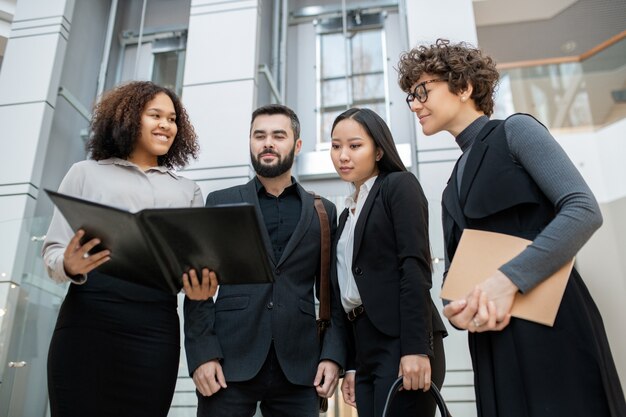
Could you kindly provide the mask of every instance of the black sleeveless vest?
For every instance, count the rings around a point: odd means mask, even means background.
[[[513,159],[508,146],[503,120],[494,120],[487,123],[476,138],[468,157],[463,174],[459,193],[456,181],[456,166],[444,192],[443,206],[445,242],[450,260],[453,256],[464,228],[498,232],[533,240],[540,232],[555,216],[554,206],[546,197],[523,167]],[[451,216],[449,212],[455,212],[463,216]]]

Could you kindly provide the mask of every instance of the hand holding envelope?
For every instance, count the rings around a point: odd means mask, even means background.
[[[469,316],[475,308],[477,317],[483,317],[490,318],[493,314],[486,310],[497,308],[492,302],[480,302],[481,292],[475,288],[480,284],[488,292],[486,278],[495,278],[499,267],[522,252],[532,241],[512,236],[497,233],[466,229],[461,238],[441,293],[441,298],[449,300],[458,300],[467,299],[467,307],[462,307],[463,302],[455,301],[451,307],[445,307],[449,310],[469,308],[463,314]],[[532,321],[549,326],[553,325],[573,264],[573,259],[558,271],[526,294],[516,293],[514,297],[513,305],[510,311],[512,316]],[[503,320],[502,311],[497,311],[496,316]],[[499,323],[494,330],[505,327]]]

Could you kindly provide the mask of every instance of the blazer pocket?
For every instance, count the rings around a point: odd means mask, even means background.
[[[215,304],[215,308],[216,312],[234,310],[239,310],[247,308],[249,301],[249,296],[229,296],[221,299],[218,295],[218,298]]]
[[[315,307],[314,303],[301,299],[299,299],[299,307],[301,311],[315,318],[316,316]]]

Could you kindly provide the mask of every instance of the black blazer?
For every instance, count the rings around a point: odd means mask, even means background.
[[[380,173],[369,193],[358,219],[355,229],[352,271],[366,312],[373,325],[382,333],[401,339],[401,354],[424,354],[433,355],[433,332],[445,332],[445,327],[431,299],[430,290],[432,284],[428,229],[428,205],[420,185],[414,175],[409,172]],[[335,247],[345,225],[348,214],[347,208],[340,217],[335,243]],[[338,288],[336,261],[335,255],[332,271],[333,285]]]
[[[468,156],[460,187],[457,181],[457,166],[453,171],[442,196],[442,217],[445,243],[448,259],[452,260],[462,232],[466,228],[499,232],[532,240],[556,215],[554,206],[547,198],[524,168],[512,159],[506,137],[504,120],[490,120],[477,135]]]
[[[283,371],[290,382],[301,385],[312,386],[319,361],[326,359],[332,360],[344,369],[346,353],[345,331],[343,327],[344,314],[337,294],[331,293],[331,327],[326,331],[323,344],[318,343],[314,294],[320,259],[320,222],[314,207],[314,198],[298,184],[298,192],[303,204],[300,219],[280,259],[274,259],[274,252],[263,221],[254,179],[246,184],[211,193],[207,198],[207,206],[231,203],[250,203],[255,205],[266,249],[274,272],[275,282],[271,284],[231,285],[220,286],[215,304],[212,299],[201,302],[185,299],[184,311],[185,319],[185,345],[190,375],[200,365],[212,359],[220,358],[226,381],[245,381],[254,377],[263,365],[272,341]],[[328,200],[322,199],[328,214],[333,237],[336,227],[336,208]]]

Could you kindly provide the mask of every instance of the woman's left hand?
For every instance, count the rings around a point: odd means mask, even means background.
[[[405,355],[401,357],[398,376],[403,376],[403,388],[406,390],[415,390],[422,389],[427,392],[430,388],[431,382],[431,370],[430,361],[429,356],[413,354],[411,355]]]
[[[191,269],[188,273],[184,273],[182,277],[184,292],[189,299],[197,301],[202,301],[214,296],[217,292],[218,282],[217,277],[215,272],[206,268],[202,268],[202,283],[199,282],[195,269]]]

